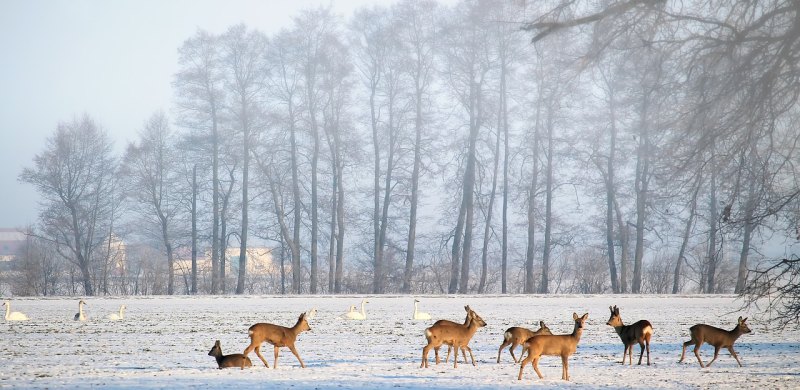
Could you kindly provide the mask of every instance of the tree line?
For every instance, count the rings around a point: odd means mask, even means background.
[[[797,106],[799,7],[790,1],[690,2],[627,0],[602,7],[599,2],[466,0],[449,7],[425,0],[402,0],[392,5],[361,7],[346,21],[326,8],[309,9],[294,16],[292,25],[270,36],[240,24],[218,34],[200,30],[179,46],[179,70],[173,77],[174,108],[146,119],[136,140],[118,157],[106,131],[87,114],[60,124],[19,180],[34,186],[42,197],[38,224],[27,229],[28,241],[17,260],[12,286],[16,294],[435,293],[619,293],[744,292],[753,263],[761,263],[768,240],[798,236]],[[248,275],[248,247],[270,247],[273,262],[268,273]],[[117,242],[125,242],[123,273],[121,255]]]

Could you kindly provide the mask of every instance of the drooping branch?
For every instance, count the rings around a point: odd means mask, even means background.
[[[652,6],[661,3],[665,3],[665,0],[629,0],[615,3],[600,11],[590,15],[565,21],[549,20],[544,20],[555,13],[554,11],[543,16],[537,21],[525,25],[521,28],[526,31],[531,31],[536,34],[530,42],[534,43],[557,31],[592,23],[602,20],[610,16],[615,16],[623,14],[640,5],[647,6]]]
[[[742,294],[746,307],[754,306],[769,314],[773,321],[777,323],[781,330],[792,324],[800,326],[800,258],[794,256],[790,259],[783,259],[762,270],[749,270],[750,281]]]

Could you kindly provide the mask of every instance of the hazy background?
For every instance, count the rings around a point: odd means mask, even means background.
[[[23,167],[31,166],[34,155],[40,152],[47,137],[52,134],[58,123],[87,112],[108,131],[118,151],[135,138],[144,121],[159,108],[170,114],[172,98],[171,77],[177,70],[177,48],[199,28],[220,34],[233,24],[242,22],[269,35],[289,25],[299,10],[311,7],[332,5],[336,13],[348,16],[358,7],[377,2],[368,0],[326,1],[311,0],[227,1],[199,0],[118,0],[112,1],[90,0],[0,0],[0,136],[0,227],[20,227],[36,222],[38,196],[31,185],[19,183],[17,179]]]

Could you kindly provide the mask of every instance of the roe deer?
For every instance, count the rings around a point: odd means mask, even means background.
[[[515,363],[517,363],[524,357],[525,347],[522,348],[522,353],[518,360],[514,353],[514,349],[519,345],[523,345],[525,341],[534,336],[539,335],[550,335],[552,334],[550,330],[543,321],[540,321],[540,328],[535,331],[521,327],[511,327],[506,330],[504,334],[504,339],[498,350],[497,363],[500,363],[500,358],[503,348],[510,344],[511,346],[509,350]]]
[[[295,341],[300,332],[311,330],[306,319],[306,314],[302,313],[299,317],[296,323],[293,327],[289,328],[268,323],[258,323],[250,327],[248,333],[252,343],[244,350],[243,355],[246,356],[255,349],[257,355],[268,369],[269,365],[261,354],[260,349],[262,343],[267,342],[274,346],[274,368],[277,368],[278,356],[280,347],[288,347],[300,363],[301,367],[306,368],[295,347]]]
[[[465,326],[460,324],[450,324],[444,323],[437,325],[435,324],[425,330],[425,336],[428,343],[423,349],[421,367],[428,367],[428,354],[431,348],[437,348],[444,344],[451,344],[455,351],[454,368],[457,368],[457,362],[458,358],[457,353],[460,348],[463,354],[464,349],[469,350],[473,365],[476,365],[472,351],[468,344],[478,328],[486,326],[485,321],[474,311],[470,310],[468,314],[469,318],[469,325]],[[436,364],[439,364],[438,353],[436,359]],[[466,363],[466,355],[464,352],[465,361]]]
[[[448,320],[441,319],[436,321],[433,325],[457,325],[468,326],[472,317],[470,316],[471,308],[467,304],[464,308],[467,313],[463,324],[461,324]],[[446,343],[448,347],[445,363],[447,363],[452,350],[452,344]],[[439,351],[440,347],[436,347],[434,348],[436,359],[438,365],[439,357]],[[462,353],[466,361],[466,354],[464,349],[462,349]]]
[[[221,348],[220,342],[218,339],[208,354],[210,356],[214,356],[218,364],[218,369],[238,367],[242,369],[245,367],[252,367],[252,363],[250,359],[242,354],[223,355]]]
[[[522,379],[523,369],[530,362],[541,380],[543,377],[538,368],[538,363],[542,355],[561,356],[562,362],[562,380],[569,380],[568,367],[568,357],[575,352],[582,333],[585,322],[588,318],[588,312],[580,317],[575,313],[573,313],[574,329],[571,334],[553,335],[541,335],[535,336],[527,340],[524,344],[528,356],[522,361],[518,377],[518,381]]]
[[[701,367],[709,367],[717,358],[720,348],[725,347],[735,359],[741,368],[742,365],[733,347],[734,343],[742,334],[751,333],[751,331],[745,322],[747,319],[740,316],[737,323],[736,327],[730,331],[703,324],[699,324],[695,325],[690,328],[691,336],[691,340],[683,343],[682,354],[679,363],[684,360],[685,353],[687,345],[695,345],[694,352]],[[713,359],[704,366],[699,354],[699,349],[704,342],[714,346],[715,350]]]
[[[626,354],[628,355],[629,361],[629,365],[632,365],[632,361],[633,345],[637,342],[640,346],[640,355],[638,365],[641,365],[643,355],[646,346],[647,354],[647,365],[651,365],[650,358],[650,351],[649,347],[653,329],[651,323],[646,320],[641,320],[631,325],[624,325],[620,316],[619,308],[616,305],[609,308],[611,312],[607,325],[614,327],[615,331],[619,336],[624,345],[622,364],[624,364]]]

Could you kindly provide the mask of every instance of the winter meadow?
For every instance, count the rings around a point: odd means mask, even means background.
[[[528,386],[595,388],[797,388],[800,384],[800,130],[800,4],[790,1],[547,0],[399,0],[346,7],[318,6],[285,15],[286,24],[269,32],[243,22],[212,30],[201,24],[175,44],[170,103],[142,119],[130,140],[115,139],[97,112],[76,112],[54,125],[37,153],[19,164],[16,185],[34,188],[38,198],[37,219],[27,227],[0,230],[0,243],[14,250],[0,255],[0,288],[6,320],[0,327],[0,387],[198,388],[511,388]],[[421,367],[424,347],[465,346],[467,357],[437,365],[431,349],[428,367]],[[516,333],[545,378],[540,379],[529,362],[522,370],[501,342]],[[699,353],[705,365],[720,351],[712,366],[701,368],[692,344],[679,364],[683,344],[704,341]],[[539,328],[541,320],[551,331],[533,336],[510,327]],[[632,345],[633,365],[621,364],[624,343]],[[246,351],[253,366],[241,369],[242,357],[221,357]],[[251,339],[271,365],[268,370],[250,347]],[[640,342],[652,351],[639,366]],[[281,346],[277,369],[272,345]],[[236,367],[216,371],[217,361]]]

